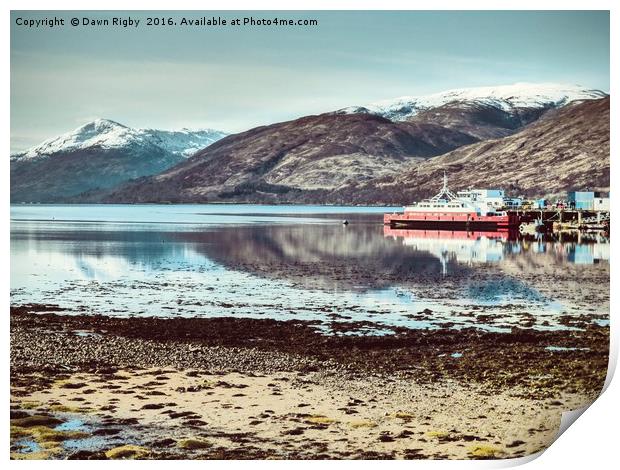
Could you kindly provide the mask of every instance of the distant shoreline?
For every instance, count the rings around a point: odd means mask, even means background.
[[[363,204],[357,205],[324,204],[296,203],[268,203],[220,202],[152,202],[130,203],[110,203],[106,202],[90,203],[66,203],[62,202],[56,203],[52,202],[46,203],[24,203],[26,202],[19,203],[11,202],[10,206],[90,206],[94,205],[109,206],[142,206],[165,205],[240,205],[263,206],[290,206],[301,207],[314,206],[333,207],[356,208],[386,208],[386,209],[403,206],[394,206],[378,204],[374,205]]]

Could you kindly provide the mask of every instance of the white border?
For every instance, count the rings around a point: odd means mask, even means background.
[[[8,256],[10,251],[8,223],[9,219],[9,189],[10,107],[10,48],[10,10],[230,10],[347,10],[351,9],[374,10],[611,10],[611,55],[610,59],[612,104],[611,115],[612,130],[611,137],[612,156],[616,154],[618,126],[614,84],[618,79],[619,9],[618,2],[602,0],[577,1],[573,0],[558,1],[540,0],[505,1],[473,0],[467,2],[455,0],[437,0],[432,2],[393,0],[370,1],[366,0],[299,0],[295,2],[279,0],[264,0],[260,2],[246,0],[210,1],[180,0],[169,1],[91,0],[88,4],[75,0],[5,0],[2,26],[4,43],[3,52],[4,71],[2,81],[6,105],[2,114],[3,135],[2,139],[6,162],[2,166],[1,181],[5,199],[1,220],[6,224],[1,236],[5,257],[1,274],[4,288],[2,292],[5,309],[5,330],[2,338],[5,357],[1,364],[5,384],[2,390],[5,405],[2,409],[3,418],[1,449],[6,462],[8,458],[8,405],[9,401],[8,338],[9,272]],[[619,416],[620,388],[616,379],[609,386],[605,393],[580,417],[577,425],[571,427],[541,456],[528,464],[530,468],[560,467],[564,469],[577,468],[611,468],[617,461],[616,446],[618,446],[617,425]],[[483,468],[511,466],[531,459],[518,459],[522,461],[393,461],[382,461],[380,465],[408,466],[442,468]],[[239,466],[253,465],[264,468],[276,465],[291,465],[291,462],[232,462],[220,463],[148,461],[125,463],[129,465],[165,467],[182,465]],[[84,465],[84,462],[19,462],[11,461],[9,465],[42,466],[49,468]],[[614,371],[617,358],[618,332],[612,317],[612,351],[610,359],[610,371]],[[617,304],[616,290],[619,281],[611,264],[611,311]],[[319,465],[369,467],[375,462],[321,462]],[[124,463],[88,462],[88,466],[112,468]],[[316,462],[296,462],[300,467],[317,466]],[[616,176],[612,161],[611,186],[615,188]],[[615,259],[618,247],[612,243],[611,260]],[[615,199],[612,190],[612,206]]]

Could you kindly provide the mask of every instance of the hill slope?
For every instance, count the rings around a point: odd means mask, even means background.
[[[610,97],[573,104],[548,113],[542,118],[514,135],[462,147],[446,154],[408,168],[397,175],[381,178],[340,189],[336,192],[321,196],[333,202],[344,201],[351,203],[405,203],[434,194],[441,183],[441,176],[444,170],[449,174],[450,186],[455,189],[474,186],[504,188],[515,194],[542,195],[557,195],[571,189],[589,188],[593,190],[608,191],[610,182]]]
[[[440,185],[442,172],[447,170],[453,189],[475,186],[504,188],[514,195],[556,195],[575,188],[609,189],[609,97],[601,99],[572,103],[562,108],[547,111],[542,118],[509,136],[463,145],[473,136],[433,124],[402,122],[395,123],[370,114],[321,115],[261,128],[225,138],[187,161],[159,175],[131,183],[107,196],[106,202],[156,202],[161,201],[194,202],[220,201],[361,204],[401,204],[434,194]],[[451,144],[456,148],[444,154]]]
[[[139,180],[117,190],[107,197],[106,201],[138,202],[161,201],[196,202],[243,199],[255,195],[266,200],[281,198],[286,194],[317,190],[333,190],[349,182],[395,174],[406,164],[419,162],[477,140],[472,136],[434,124],[395,123],[384,118],[368,114],[323,114],[257,128],[224,138],[186,161],[156,176]]]
[[[166,131],[150,129],[133,129],[110,120],[99,119],[68,133],[46,141],[26,151],[11,156],[11,201],[57,202],[95,188],[108,188],[137,177],[158,173],[184,160],[197,151],[223,137],[224,133],[212,130],[188,131]]]

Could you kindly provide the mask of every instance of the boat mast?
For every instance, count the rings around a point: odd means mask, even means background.
[[[443,200],[450,201],[457,198],[448,188],[448,181],[446,172],[444,170],[443,181],[443,186],[439,193],[438,193],[429,200],[434,201]]]

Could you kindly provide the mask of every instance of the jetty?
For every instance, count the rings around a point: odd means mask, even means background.
[[[442,189],[434,196],[404,207],[403,212],[384,213],[384,225],[394,229],[451,230],[518,231],[522,233],[529,233],[563,231],[600,231],[609,232],[610,224],[610,200],[608,194],[586,190],[568,192],[565,199],[552,202],[543,199],[527,200],[522,197],[508,197],[502,189],[470,189],[453,192],[448,188],[447,176],[444,172]]]
[[[608,231],[610,227],[610,210],[593,210],[558,208],[547,208],[543,209],[512,210],[507,212],[512,214],[520,220],[519,228],[521,232],[534,230],[548,232],[579,230],[594,231]]]

